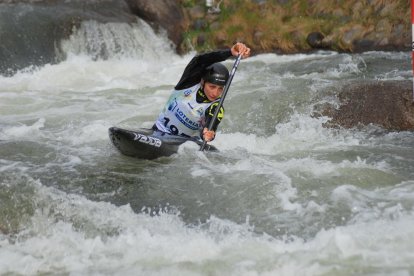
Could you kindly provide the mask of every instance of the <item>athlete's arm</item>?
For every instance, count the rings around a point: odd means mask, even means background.
[[[246,58],[250,56],[250,49],[245,44],[238,42],[229,49],[223,50],[219,50],[197,55],[192,59],[185,69],[182,76],[180,80],[175,87],[176,90],[186,89],[200,82],[205,68],[214,63],[223,61],[227,59],[232,56],[242,55],[242,58]]]
[[[175,87],[176,90],[180,90],[183,89],[188,88],[200,82],[205,68],[214,63],[223,61],[227,59],[233,55],[230,49],[226,50],[221,50],[205,53],[203,54],[199,54],[192,59],[186,67],[181,78]]]

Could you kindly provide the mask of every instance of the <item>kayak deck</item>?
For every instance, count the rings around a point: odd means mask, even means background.
[[[110,139],[115,147],[124,155],[145,159],[154,159],[165,156],[169,156],[175,153],[177,153],[179,146],[186,142],[192,142],[201,146],[203,142],[196,139],[172,135],[158,131],[155,131],[151,129],[147,129],[129,130],[116,127],[112,127],[108,130]],[[219,151],[213,146],[207,144],[205,151]]]

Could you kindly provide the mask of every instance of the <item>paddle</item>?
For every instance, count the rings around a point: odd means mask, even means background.
[[[220,110],[222,106],[227,93],[238,66],[241,60],[241,54],[239,54],[234,64],[231,72],[229,78],[226,83],[222,94],[218,105],[215,110],[213,117],[209,123],[208,128],[209,131],[211,131],[213,127],[215,120],[216,120]],[[200,147],[200,151],[204,151],[205,147],[206,147],[207,141],[204,140],[202,146]]]

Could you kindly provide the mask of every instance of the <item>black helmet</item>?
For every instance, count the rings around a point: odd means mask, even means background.
[[[205,82],[209,82],[217,85],[224,86],[226,83],[229,77],[229,72],[228,70],[223,64],[219,63],[215,63],[205,68],[205,70],[204,74],[202,78],[203,78]]]

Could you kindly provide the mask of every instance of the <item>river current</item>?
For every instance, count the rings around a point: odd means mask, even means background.
[[[194,52],[184,56],[176,56],[164,34],[156,35],[143,21],[135,24],[115,23],[101,24],[92,21],[84,23],[70,39],[62,42],[61,49],[67,57],[61,62],[23,69],[11,76],[0,76],[0,274],[13,275],[61,274],[90,275],[414,275],[414,137],[412,132],[388,132],[376,126],[347,129],[322,127],[330,118],[313,116],[315,107],[325,103],[337,104],[336,93],[345,85],[364,80],[396,80],[411,79],[410,52],[370,52],[359,54],[342,54],[331,52],[290,55],[263,54],[241,61],[225,102],[226,115],[212,144],[219,148],[219,153],[202,153],[193,145],[183,145],[176,155],[151,161],[139,160],[121,155],[110,143],[107,132],[109,127],[118,126],[131,129],[151,126]],[[223,63],[231,69],[233,59]]]

